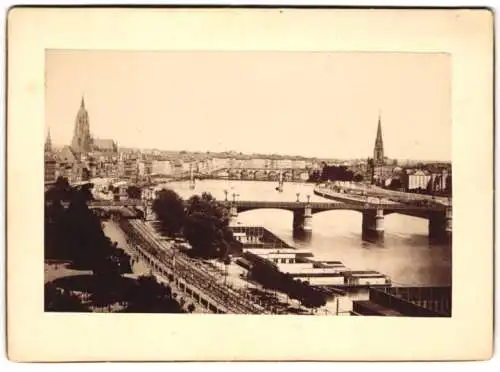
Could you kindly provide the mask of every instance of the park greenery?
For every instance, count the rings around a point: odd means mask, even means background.
[[[56,279],[54,283],[45,284],[45,311],[90,311],[89,305],[84,305],[72,292],[77,288],[86,293],[91,292],[93,304],[109,305],[116,302],[127,303],[123,311],[130,312],[182,312],[179,305],[173,298],[170,288],[157,282],[153,276],[141,277],[137,280],[122,276],[132,272],[131,257],[105,235],[99,217],[88,208],[87,202],[92,196],[88,187],[80,189],[71,188],[66,179],[60,177],[46,193],[45,198],[45,259],[69,262],[72,269],[91,271],[93,275],[80,275]]]
[[[192,247],[190,254],[196,257],[207,258],[216,258],[227,261],[227,257],[234,243],[233,235],[229,227],[229,215],[226,207],[215,199],[211,194],[205,192],[200,195],[195,195],[188,199],[185,204],[182,199],[175,191],[168,189],[164,189],[159,192],[157,199],[153,202],[153,209],[159,220],[162,228],[167,235],[174,236],[182,234]]]

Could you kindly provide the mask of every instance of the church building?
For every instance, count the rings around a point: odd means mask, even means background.
[[[75,125],[73,137],[71,144],[71,149],[77,157],[92,155],[113,155],[117,153],[118,149],[116,143],[110,139],[103,139],[93,138],[90,132],[89,117],[87,109],[85,107],[85,102],[82,96],[81,104],[75,120]]]
[[[385,183],[390,181],[393,174],[394,166],[387,163],[387,159],[384,155],[384,148],[382,134],[381,116],[379,114],[377,131],[371,167],[372,171],[372,183],[378,185],[382,186],[386,186]]]

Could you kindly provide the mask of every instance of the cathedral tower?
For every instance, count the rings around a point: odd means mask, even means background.
[[[75,124],[73,139],[71,144],[71,148],[77,155],[86,154],[91,151],[92,141],[90,134],[89,122],[88,113],[85,107],[84,100],[82,96],[81,105],[76,117]]]
[[[374,154],[373,159],[374,165],[383,165],[385,161],[382,134],[381,121],[381,117],[379,112],[378,125],[376,139],[374,149]]]

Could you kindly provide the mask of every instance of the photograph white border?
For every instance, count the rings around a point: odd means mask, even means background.
[[[18,9],[11,10],[8,19],[7,213],[8,225],[7,269],[8,353],[10,359],[21,361],[77,361],[290,360],[453,360],[484,359],[491,356],[493,331],[493,17],[488,10],[449,10],[229,9]],[[159,50],[289,51],[442,52],[452,55],[453,223],[453,317],[448,319],[409,318],[204,315],[52,314],[43,313],[43,158],[45,91],[44,70],[46,49]]]

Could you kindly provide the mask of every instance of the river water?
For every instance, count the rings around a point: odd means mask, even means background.
[[[265,227],[290,245],[311,250],[317,258],[342,261],[345,266],[355,270],[376,270],[390,277],[394,285],[451,285],[451,247],[447,245],[430,245],[428,238],[428,220],[394,213],[385,217],[385,240],[382,246],[366,242],[361,239],[362,214],[356,211],[334,210],[313,214],[313,231],[311,240],[307,242],[294,240],[292,229],[293,213],[285,210],[261,209],[239,213],[238,220],[243,225],[259,225]],[[296,201],[298,192],[300,201],[305,201],[309,194],[311,201],[334,202],[313,194],[314,184],[285,183],[283,193],[276,191],[277,183],[262,181],[240,181],[205,180],[197,181],[195,189],[191,190],[188,182],[173,182],[162,186],[176,190],[183,198],[209,191],[217,200],[224,200],[227,194],[230,200],[235,193],[237,200],[266,201]]]

